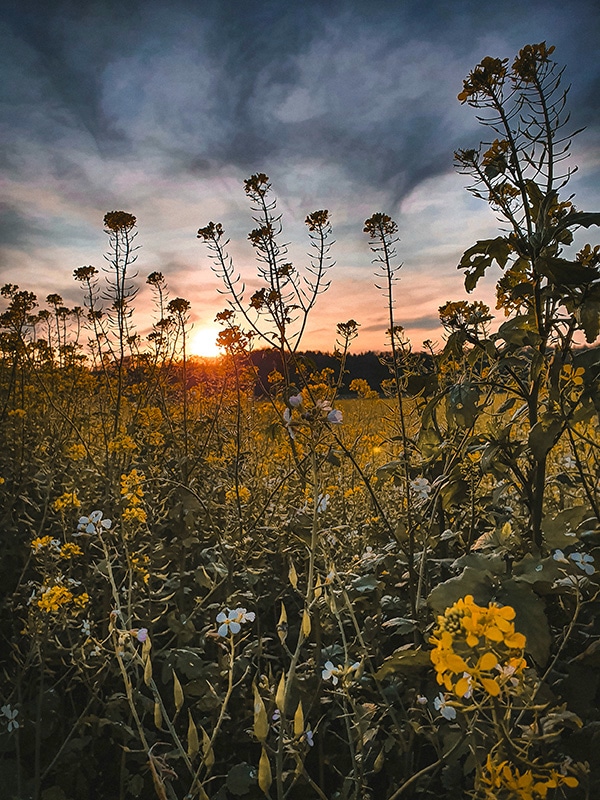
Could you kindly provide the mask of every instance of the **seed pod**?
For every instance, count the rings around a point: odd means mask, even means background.
[[[176,711],[179,712],[183,705],[184,701],[184,695],[182,687],[180,682],[175,672],[173,670],[173,684],[174,700]]]
[[[281,606],[281,611],[280,616],[277,627],[277,632],[281,643],[283,644],[287,637],[288,630],[287,613],[285,607],[282,601]]]
[[[211,743],[210,738],[206,732],[203,727],[201,727],[202,737],[202,742],[203,760],[206,768],[209,770],[211,769],[215,762],[215,757],[213,749]]]
[[[283,717],[285,711],[284,707],[285,705],[285,674],[283,672],[277,689],[275,698],[277,707]]]
[[[269,728],[266,710],[264,703],[256,685],[257,684],[253,684],[254,698],[254,720],[253,733],[260,742],[265,742],[267,737]]]
[[[162,715],[161,708],[159,703],[155,701],[154,706],[154,724],[157,729],[162,729]]]
[[[269,759],[264,746],[262,749],[258,770],[258,784],[263,793],[268,796],[269,790],[272,783],[272,774]]]
[[[152,663],[150,658],[148,657],[145,663],[144,668],[144,674],[143,678],[146,686],[149,686],[152,680]]]
[[[188,746],[187,753],[190,759],[194,759],[199,751],[199,743],[198,732],[191,713],[188,708],[188,723],[187,740]]]
[[[291,558],[289,568],[288,577],[291,584],[294,589],[297,589],[298,581],[298,577],[293,560]]]
[[[306,638],[310,635],[311,628],[311,624],[310,615],[306,607],[303,611],[301,628],[303,636]]]
[[[294,717],[293,724],[294,736],[298,737],[304,733],[304,716],[301,701],[299,701]]]

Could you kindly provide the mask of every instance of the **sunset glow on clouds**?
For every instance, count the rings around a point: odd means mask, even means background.
[[[164,273],[172,295],[190,299],[195,329],[213,326],[214,315],[226,305],[196,230],[210,220],[222,222],[231,240],[229,249],[249,288],[253,288],[254,254],[246,235],[253,226],[242,183],[252,172],[267,172],[277,196],[293,263],[306,263],[308,243],[303,220],[312,210],[330,209],[335,240],[331,290],[320,298],[304,347],[331,349],[337,323],[354,317],[362,326],[356,349],[383,348],[388,315],[374,279],[364,220],[378,210],[390,214],[399,225],[398,259],[403,262],[395,315],[419,348],[425,338],[441,341],[436,308],[446,300],[463,298],[462,275],[455,269],[462,252],[479,238],[496,235],[495,215],[465,192],[465,178],[452,171],[453,150],[477,145],[484,136],[471,110],[456,100],[464,76],[485,55],[511,57],[526,43],[546,40],[556,46],[555,59],[566,66],[573,128],[588,127],[573,143],[573,161],[581,166],[569,189],[584,210],[600,210],[599,64],[596,55],[600,15],[595,2],[474,3],[359,2],[241,3],[228,0],[130,3],[65,1],[48,4],[10,3],[0,33],[0,57],[3,76],[0,129],[3,141],[0,234],[0,279],[36,292],[40,298],[58,290],[69,305],[81,304],[80,288],[72,280],[73,269],[86,263],[101,267],[107,242],[101,223],[106,210],[123,209],[138,216],[140,333],[151,324],[151,303],[144,277],[155,269]],[[493,304],[493,278],[488,278],[476,295]]]

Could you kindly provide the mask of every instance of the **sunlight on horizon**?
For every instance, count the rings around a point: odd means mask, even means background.
[[[222,355],[222,349],[217,346],[216,341],[217,337],[221,329],[214,327],[202,327],[197,330],[192,332],[189,346],[190,354],[208,358],[214,358]]]

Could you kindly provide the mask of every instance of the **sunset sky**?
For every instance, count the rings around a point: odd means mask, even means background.
[[[151,325],[151,298],[144,278],[155,269],[164,273],[172,295],[190,299],[195,331],[213,327],[215,314],[226,306],[207,251],[195,233],[209,221],[222,222],[231,240],[230,251],[248,286],[253,287],[254,255],[246,236],[253,225],[242,181],[254,172],[265,172],[272,181],[294,265],[306,264],[308,244],[303,222],[309,212],[326,207],[331,212],[334,234],[332,285],[315,310],[304,348],[332,349],[336,323],[354,318],[361,324],[356,350],[383,349],[387,324],[385,302],[376,288],[364,220],[377,210],[390,214],[399,224],[399,259],[403,262],[395,322],[404,325],[418,350],[426,338],[442,341],[436,310],[445,301],[466,296],[457,264],[463,251],[479,238],[496,235],[498,222],[486,205],[465,192],[466,178],[453,171],[453,150],[478,145],[487,133],[477,125],[473,110],[457,101],[463,78],[486,55],[512,58],[524,44],[543,41],[556,46],[555,59],[565,66],[573,128],[587,127],[574,141],[572,163],[580,167],[569,188],[581,210],[600,211],[600,7],[597,0],[485,1],[403,0],[168,0],[54,0],[44,3],[0,0],[1,135],[0,280],[36,292],[41,301],[50,292],[60,292],[68,305],[82,304],[81,287],[72,280],[73,269],[89,263],[101,269],[108,241],[101,221],[108,210],[126,210],[138,217],[138,331],[144,336]],[[494,279],[490,274],[475,295],[493,304]],[[593,229],[587,235],[594,244],[600,237]]]

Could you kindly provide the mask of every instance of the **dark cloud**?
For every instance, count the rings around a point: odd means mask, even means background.
[[[5,0],[4,21],[0,31],[0,133],[4,144],[0,165],[7,179],[6,210],[0,221],[0,246],[10,263],[34,264],[44,243],[46,264],[55,248],[67,276],[88,248],[101,253],[101,218],[107,209],[123,206],[149,222],[159,252],[158,228],[176,227],[174,247],[187,248],[204,216],[226,218],[230,230],[246,229],[248,216],[240,180],[258,170],[267,172],[301,222],[305,213],[326,202],[343,232],[360,227],[373,210],[395,210],[415,193],[450,174],[454,149],[475,145],[486,135],[479,130],[472,110],[455,100],[464,76],[486,54],[511,58],[524,43],[544,40],[556,45],[556,61],[566,65],[565,84],[572,83],[570,105],[574,127],[589,126],[582,140],[593,169],[600,125],[600,63],[595,57],[600,26],[600,12],[596,0],[506,0],[502,2],[423,0],[307,0],[301,3],[260,0],[247,4],[234,0],[85,0],[56,0],[49,2]],[[369,264],[366,246],[351,262]],[[433,317],[425,317],[414,327],[426,327]],[[588,194],[594,196],[593,179],[587,179]],[[198,222],[185,206],[197,208]]]

